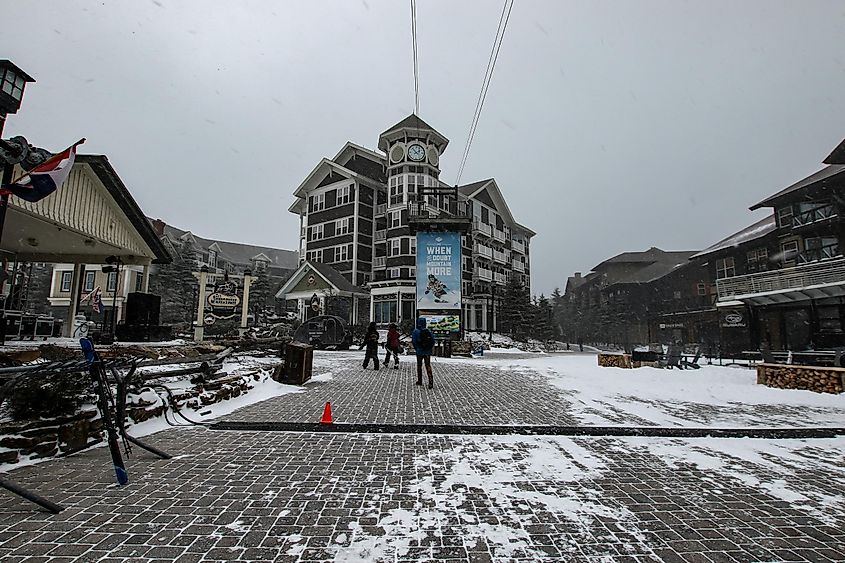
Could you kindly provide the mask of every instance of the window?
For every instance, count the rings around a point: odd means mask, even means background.
[[[309,228],[309,240],[313,241],[323,239],[324,237],[324,224],[320,224]]]
[[[729,257],[727,258],[720,259],[716,261],[717,266],[717,270],[716,275],[717,279],[721,279],[735,276],[735,266],[733,257]]]
[[[397,279],[401,277],[401,268],[390,268],[387,272],[387,277],[390,279]]]
[[[135,275],[135,282],[134,291],[137,292],[141,292],[143,288],[143,273],[141,272],[136,272]]]
[[[389,190],[389,206],[404,204],[404,192],[403,177],[399,176],[395,176],[390,179]]]
[[[310,196],[309,200],[310,202],[310,211],[313,212],[320,211],[325,209],[325,193],[321,193],[321,194]]]
[[[415,278],[416,276],[416,267],[411,267],[409,270],[409,277],[411,278]]]
[[[794,261],[798,253],[799,249],[797,241],[792,241],[781,244],[781,252],[783,257],[783,261],[786,262]]]
[[[61,272],[61,284],[60,288],[61,292],[70,292],[71,290],[72,278],[73,272]]]
[[[416,253],[416,237],[410,237],[410,255],[415,257]]]
[[[398,256],[401,254],[401,239],[398,238],[388,241],[387,248],[387,257]]]
[[[397,321],[396,315],[397,311],[397,303],[394,299],[389,301],[374,302],[374,322],[383,324]]]
[[[94,287],[96,274],[93,270],[85,273],[84,283],[83,290],[87,292],[90,292],[94,290]],[[71,289],[69,287],[68,291]]]
[[[107,291],[112,292],[116,291],[117,281],[117,272],[109,272],[107,280]]]
[[[350,203],[351,199],[351,186],[346,186],[337,189],[337,196],[336,205],[341,205]]]
[[[340,219],[335,222],[335,236],[345,235],[349,233],[350,229],[351,218],[343,218],[345,219]]]
[[[697,292],[699,296],[704,296],[707,294],[706,285],[704,282],[699,282],[697,285]]]
[[[673,298],[676,300],[680,300],[682,296],[682,292],[677,290],[673,292]]]
[[[394,211],[389,214],[390,216],[390,228],[396,228],[402,226],[401,215],[401,211]]]
[[[321,248],[317,250],[313,250],[307,251],[306,256],[307,256],[307,260],[315,262],[322,262],[323,256],[323,252]]]
[[[208,264],[209,268],[216,268],[217,266],[217,252],[213,250],[209,249],[208,254]]]
[[[254,263],[254,268],[255,272],[262,272],[266,270],[267,268],[268,262],[264,260],[256,260]]]
[[[343,245],[336,247],[335,258],[334,262],[339,262],[346,261],[350,259],[350,254],[351,245],[347,244],[348,245]]]
[[[788,228],[792,226],[793,210],[791,205],[786,207],[780,208],[778,211],[778,223],[779,227],[784,228]]]

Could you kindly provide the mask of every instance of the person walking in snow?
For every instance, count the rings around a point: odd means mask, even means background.
[[[433,375],[431,365],[431,357],[435,341],[432,333],[426,326],[426,319],[421,317],[417,319],[416,328],[412,334],[412,344],[415,350],[417,362],[417,378],[416,385],[422,385],[422,366],[425,365],[428,376],[428,388],[433,389]]]
[[[360,350],[366,346],[365,359],[364,357],[363,368],[367,368],[371,359],[373,360],[374,370],[379,371],[379,365],[378,350],[379,336],[375,322],[371,322],[369,325],[363,341],[359,349]]]
[[[387,341],[385,345],[386,355],[383,363],[386,368],[388,367],[391,354],[393,355],[394,361],[394,369],[398,369],[399,365],[399,359],[398,355],[401,348],[400,339],[400,333],[395,323],[390,323],[387,335]]]

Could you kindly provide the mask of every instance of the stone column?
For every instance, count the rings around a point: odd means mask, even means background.
[[[142,279],[142,283],[141,292],[148,293],[149,291],[150,274],[151,266],[150,264],[146,264],[143,266]]]
[[[248,270],[244,272],[243,287],[243,296],[241,320],[239,331],[239,335],[242,336],[246,333],[248,323],[249,301],[250,286],[252,282],[252,278],[251,274]]]
[[[204,308],[206,297],[206,288],[208,273],[208,268],[203,266],[198,274],[194,274],[199,278],[198,305],[196,323],[194,330],[194,340],[198,342],[202,342],[204,337]]]

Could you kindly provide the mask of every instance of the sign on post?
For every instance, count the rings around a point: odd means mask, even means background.
[[[450,333],[460,332],[460,317],[462,302],[461,271],[461,234],[454,232],[418,232],[416,244],[417,263],[416,268],[416,303],[418,316],[426,318],[429,329],[436,334],[444,336]]]

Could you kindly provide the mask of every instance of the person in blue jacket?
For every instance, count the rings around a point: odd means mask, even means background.
[[[426,326],[426,322],[425,318],[419,317],[416,323],[416,328],[412,334],[412,344],[416,352],[417,364],[417,378],[416,385],[422,385],[422,366],[425,365],[428,376],[428,388],[433,389],[433,377],[431,365],[431,357],[435,342],[434,336]]]

